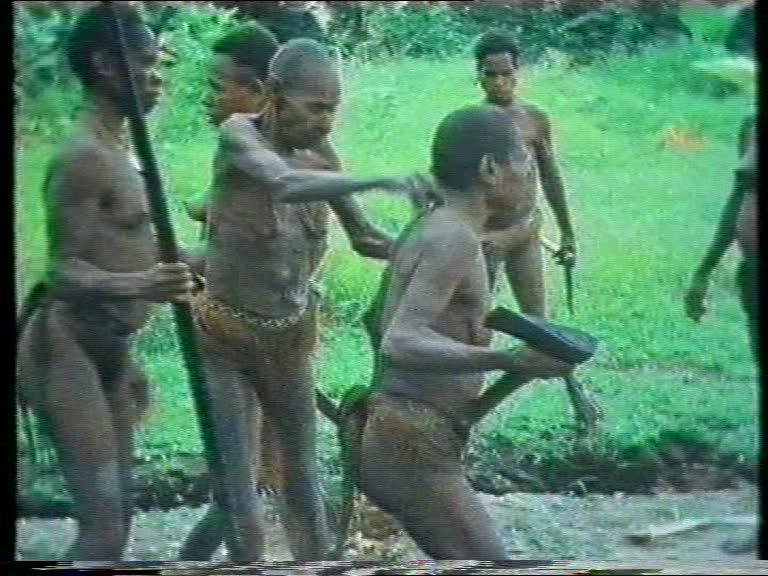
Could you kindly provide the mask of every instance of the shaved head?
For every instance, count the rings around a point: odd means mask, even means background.
[[[304,94],[318,88],[329,89],[334,86],[340,90],[340,74],[334,58],[330,55],[328,49],[318,42],[307,38],[301,38],[288,41],[277,52],[269,64],[268,79],[276,91],[282,94]]]
[[[477,178],[482,158],[487,155],[492,156],[498,163],[507,164],[510,154],[522,148],[522,140],[516,127],[510,122],[504,110],[492,105],[471,105],[453,112],[444,118],[436,130],[432,145],[432,173],[439,183],[453,190],[462,190],[468,188]]]

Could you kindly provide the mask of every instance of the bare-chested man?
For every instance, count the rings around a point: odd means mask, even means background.
[[[195,282],[187,264],[156,264],[158,258],[149,217],[142,176],[129,149],[124,100],[112,36],[103,4],[84,10],[71,33],[67,49],[70,64],[85,88],[87,104],[72,138],[50,164],[44,186],[44,199],[47,207],[50,261],[47,293],[21,330],[17,362],[19,393],[45,423],[58,453],[60,464],[74,501],[80,531],[66,556],[79,560],[119,560],[129,533],[132,514],[131,492],[132,428],[138,416],[135,384],[144,380],[128,354],[132,335],[146,323],[151,302],[165,302],[187,297]],[[159,50],[155,38],[133,7],[121,3],[118,7],[124,24],[130,67],[146,113],[151,109],[160,95],[160,79],[156,71]]]
[[[743,258],[739,266],[737,279],[742,306],[747,316],[751,346],[755,360],[759,362],[758,279],[757,273],[758,259],[758,218],[756,177],[757,173],[757,148],[756,117],[746,118],[740,130],[738,150],[740,157],[740,165],[735,171],[734,188],[723,210],[720,222],[712,242],[693,276],[690,286],[685,296],[685,306],[688,316],[698,322],[706,311],[706,297],[710,282],[711,274],[729,247],[736,241],[741,251]]]
[[[515,40],[505,32],[493,31],[483,35],[476,46],[475,53],[479,81],[486,95],[486,102],[502,107],[519,130],[525,146],[533,159],[530,175],[519,186],[509,189],[506,197],[501,197],[491,209],[488,220],[488,231],[484,238],[490,266],[494,268],[496,262],[504,264],[507,279],[522,312],[542,317],[548,316],[539,225],[541,217],[537,207],[537,189],[539,184],[554,214],[560,233],[560,255],[565,258],[575,259],[576,247],[564,188],[553,147],[550,120],[541,109],[518,98],[516,94],[517,78],[519,67],[519,52]],[[519,234],[519,224],[532,221],[536,226],[526,228],[527,234]],[[496,272],[492,269],[489,273],[493,280]]]
[[[208,289],[196,306],[208,368],[209,385],[214,388],[214,411],[220,436],[224,439],[227,482],[239,496],[232,512],[247,540],[243,550],[229,546],[231,557],[238,562],[259,559],[263,553],[262,509],[254,490],[260,458],[258,440],[247,434],[253,417],[262,409],[276,428],[285,474],[284,494],[286,509],[284,516],[294,557],[299,560],[322,559],[330,553],[330,540],[321,498],[315,449],[316,415],[310,360],[316,337],[317,296],[311,282],[327,246],[327,203],[323,201],[374,188],[400,188],[399,179],[358,181],[333,170],[334,164],[314,150],[327,139],[340,98],[340,77],[325,48],[313,41],[298,38],[283,45],[270,63],[265,89],[268,101],[260,114],[235,114],[222,124],[209,212],[209,233],[205,273]],[[226,441],[230,438],[248,438],[246,443]]]
[[[489,349],[490,333],[483,325],[490,301],[487,273],[480,243],[493,207],[528,176],[532,161],[514,124],[507,121],[506,113],[495,106],[470,106],[448,115],[438,127],[432,146],[432,173],[441,188],[442,205],[422,217],[399,244],[392,259],[391,273],[380,317],[383,336],[377,364],[377,390],[369,397],[361,448],[360,487],[372,500],[397,518],[426,554],[436,559],[471,559],[502,560],[509,557],[488,515],[463,474],[461,459],[467,432],[462,422],[467,409],[483,390],[483,371],[502,370],[531,378],[569,375],[571,366],[530,349],[496,351]]]
[[[263,109],[266,97],[264,86],[269,62],[279,46],[273,34],[257,23],[249,23],[223,37],[213,48],[216,57],[211,82],[211,94],[208,104],[209,117],[217,127],[234,113],[258,113]],[[373,226],[366,220],[356,201],[350,197],[332,199],[329,204],[345,230],[354,249],[362,256],[387,259],[392,240]],[[186,202],[187,213],[193,219],[205,224],[211,195],[207,193]],[[333,170],[342,170],[341,163],[329,140],[325,139],[312,148],[316,153],[325,158]]]
[[[278,43],[270,32],[256,23],[249,23],[225,35],[213,46],[216,56],[211,83],[211,94],[207,104],[211,121],[217,126],[234,114],[257,114],[264,108],[266,96],[264,88],[269,62],[278,48]],[[334,200],[329,203],[345,228],[353,246],[362,256],[386,257],[391,241],[367,222],[354,199],[346,197]],[[259,481],[261,485],[279,489],[284,485],[283,470],[278,451],[278,444],[273,425],[258,411],[251,414],[255,438],[261,438]],[[216,505],[212,505],[207,514],[188,537],[180,551],[180,558],[184,560],[203,560],[209,558],[223,538],[223,515]],[[191,218],[206,223],[209,198],[208,194],[188,202],[187,209]],[[323,156],[334,170],[341,170],[340,163],[328,140],[324,139],[314,150]]]

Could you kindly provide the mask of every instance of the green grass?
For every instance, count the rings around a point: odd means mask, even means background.
[[[688,67],[691,61],[718,54],[713,48],[692,47],[650,52],[639,56],[614,59],[581,69],[537,68],[525,71],[524,96],[551,113],[581,254],[576,274],[576,318],[565,313],[560,270],[548,266],[548,292],[554,318],[587,329],[603,339],[603,351],[581,374],[601,398],[607,417],[603,436],[593,449],[612,455],[656,441],[665,433],[690,433],[723,453],[756,460],[756,375],[734,286],[735,254],[729,254],[714,276],[710,314],[697,326],[683,315],[681,294],[712,233],[729,190],[738,126],[752,105],[744,95],[721,97]],[[430,136],[441,118],[453,109],[481,98],[469,59],[438,62],[406,60],[346,67],[345,100],[335,139],[346,168],[357,175],[390,175],[427,170]],[[383,265],[354,256],[338,227],[334,227],[330,251],[323,268],[323,336],[316,369],[319,386],[335,398],[353,384],[368,383],[372,356],[358,319],[376,288]],[[201,448],[168,311],[162,311],[141,334],[136,349],[153,382],[157,411],[139,437],[142,453],[193,452]],[[509,402],[483,425],[483,434],[498,447],[513,446],[544,459],[569,453],[573,436],[565,433],[572,421],[564,391],[558,383],[546,383]],[[17,287],[25,291],[41,271],[45,256],[38,190],[50,146],[22,147],[17,158]],[[209,130],[195,136],[156,142],[176,227],[182,242],[196,244],[199,229],[181,213],[180,200],[207,187],[214,136]],[[374,222],[395,233],[410,217],[405,200],[374,193],[363,200]],[[658,135],[669,126],[694,129],[703,135],[707,147],[697,152],[677,152],[658,147]],[[513,305],[506,286],[497,297],[502,304]],[[548,236],[557,239],[551,216],[545,224]]]

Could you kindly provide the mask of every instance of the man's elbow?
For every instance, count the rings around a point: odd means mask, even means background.
[[[380,351],[381,356],[384,361],[393,366],[409,367],[413,362],[413,356],[411,343],[413,339],[409,334],[396,330],[388,330],[384,335],[381,342]]]

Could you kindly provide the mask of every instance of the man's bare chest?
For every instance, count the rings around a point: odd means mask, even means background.
[[[486,269],[483,257],[478,248],[478,255],[467,270],[462,280],[458,283],[451,300],[452,309],[450,313],[474,319],[481,318],[485,313],[489,304],[489,294]]]
[[[144,180],[139,170],[138,163],[131,156],[114,154],[108,157],[104,167],[109,172],[103,180],[108,183],[98,193],[98,214],[102,222],[125,231],[136,231],[148,227],[150,220],[149,208],[145,190]]]
[[[524,145],[530,153],[534,152],[537,143],[539,139],[539,128],[538,123],[532,114],[524,107],[520,105],[515,105],[505,109],[510,120],[517,128],[523,140]]]

